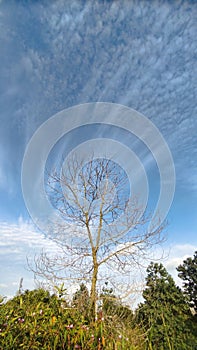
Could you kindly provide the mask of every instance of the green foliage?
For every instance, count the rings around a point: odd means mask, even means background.
[[[27,291],[0,305],[0,350],[16,350],[20,349],[29,350],[36,350],[40,349],[47,350],[57,350],[62,349],[69,350],[76,349],[89,350],[104,349],[109,350],[113,349],[122,350],[132,350],[143,349],[139,344],[137,333],[130,329],[119,329],[115,324],[110,328],[103,318],[99,317],[97,321],[93,323],[89,322],[82,310],[80,302],[77,306],[69,306],[58,289],[58,294],[62,296],[52,295],[47,291],[42,289],[38,289],[33,291]],[[85,294],[88,300],[87,288],[82,284],[80,290],[75,294],[74,300],[77,304]]]
[[[0,295],[0,304],[2,304],[5,299],[6,298]]]
[[[182,292],[179,287],[175,285],[174,281],[163,266],[162,264],[151,263],[147,270],[146,287],[143,293],[144,303],[140,304],[136,314],[137,322],[141,324],[147,333],[147,343],[148,349],[163,350],[175,350],[194,349],[197,344],[191,330],[193,326],[192,321],[192,316],[189,309]]]
[[[194,254],[193,260],[191,257],[183,261],[183,264],[178,266],[177,271],[179,272],[178,276],[184,281],[184,285],[183,283],[185,293],[189,299],[190,305],[195,311],[197,314],[197,250]]]
[[[113,319],[112,318],[116,319],[116,322],[120,324],[123,328],[126,325],[132,327],[134,318],[132,310],[127,306],[123,305],[120,299],[116,297],[113,293],[113,289],[112,288],[108,288],[108,283],[106,282],[104,288],[103,286],[102,292],[100,297],[102,301],[102,313],[108,318]]]
[[[90,314],[90,297],[89,292],[85,284],[81,284],[70,303],[66,299],[66,290],[63,284],[55,288],[57,293],[52,295],[47,290],[39,289],[22,292],[7,302],[1,297],[0,302],[0,350],[40,350],[72,350],[76,349],[87,350],[197,350],[197,341],[195,337],[197,333],[196,317],[192,315],[187,301],[181,289],[176,286],[174,281],[162,264],[151,263],[147,270],[146,287],[143,292],[144,302],[140,304],[135,313],[127,306],[123,304],[106,282],[99,299],[100,303],[97,310],[96,320],[92,321]],[[189,263],[185,260],[184,264]]]
[[[66,295],[66,291],[68,290],[65,288],[64,289],[64,284],[63,282],[60,286],[56,286],[54,287],[58,294],[59,298],[61,298]]]

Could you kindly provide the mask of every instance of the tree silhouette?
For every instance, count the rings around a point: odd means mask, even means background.
[[[90,284],[90,308],[94,317],[96,312],[97,286],[99,280],[106,279],[106,275],[112,278],[127,276],[136,264],[140,264],[140,259],[144,260],[149,252],[149,248],[156,244],[161,242],[162,225],[150,231],[148,227],[149,219],[143,212],[142,205],[137,199],[130,196],[127,176],[120,166],[113,161],[105,159],[92,159],[85,164],[81,161],[76,156],[60,174],[56,170],[48,176],[48,194],[53,204],[64,219],[64,227],[57,227],[53,237],[60,249],[60,253],[53,257],[44,252],[34,260],[36,265],[32,268],[37,277],[41,276],[53,282],[63,278],[73,282],[84,281]]]

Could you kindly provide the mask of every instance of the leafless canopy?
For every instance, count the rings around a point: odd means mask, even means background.
[[[56,170],[49,174],[47,186],[48,195],[53,205],[64,219],[65,225],[54,232],[52,236],[59,248],[57,255],[53,256],[44,253],[36,259],[34,271],[37,276],[41,276],[54,281],[58,278],[66,278],[73,281],[85,280],[90,282],[91,290],[92,305],[95,304],[97,283],[100,278],[106,278],[119,274],[129,274],[135,264],[143,260],[149,249],[154,245],[161,242],[162,225],[149,233],[148,229],[149,217],[143,213],[142,205],[138,202],[138,198],[133,198],[126,172],[116,163],[107,159],[92,159],[85,163],[74,157],[59,174]]]

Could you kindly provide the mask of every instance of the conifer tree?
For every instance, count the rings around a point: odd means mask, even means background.
[[[174,280],[168,273],[162,264],[155,263],[151,263],[147,270],[146,287],[143,292],[144,302],[139,305],[137,312],[137,321],[143,325],[148,336],[147,339],[148,349],[167,350],[194,349],[197,344],[191,330],[191,315],[190,310],[186,302],[183,294],[180,288],[176,286]]]
[[[184,281],[184,285],[183,283],[185,293],[188,297],[190,305],[195,311],[196,314],[197,312],[197,250],[194,254],[193,260],[191,257],[190,257],[183,261],[183,264],[179,265],[177,269],[178,273],[179,272],[178,276]]]

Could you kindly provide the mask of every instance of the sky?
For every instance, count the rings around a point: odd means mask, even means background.
[[[167,217],[168,225],[166,229],[167,239],[165,243],[166,258],[164,264],[177,281],[175,269],[186,257],[192,256],[197,248],[197,131],[196,102],[197,92],[196,75],[197,1],[167,1],[163,0],[141,1],[128,0],[106,1],[69,1],[58,0],[44,1],[0,0],[0,174],[0,294],[10,296],[17,291],[21,276],[24,280],[24,288],[33,288],[33,275],[27,268],[26,258],[40,252],[43,248],[55,253],[57,247],[44,232],[40,232],[33,222],[26,207],[22,192],[21,179],[22,162],[29,141],[39,127],[57,113],[77,105],[99,102],[119,104],[131,108],[144,116],[154,124],[165,140],[172,154],[176,175],[176,185],[174,198]],[[136,152],[145,166],[150,184],[150,203],[154,204],[156,193],[158,196],[158,171],[151,154],[146,168],[147,151],[141,143],[132,148],[135,140],[114,127],[110,129],[93,126],[88,129],[84,127],[65,136],[62,143],[70,149],[92,137],[102,137],[107,134],[125,144]],[[62,147],[61,141],[55,153],[57,158],[61,156],[60,152]],[[32,189],[36,190],[34,179],[32,179]]]

